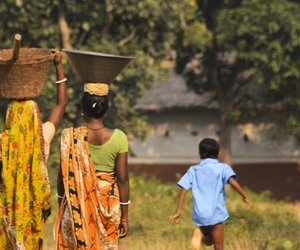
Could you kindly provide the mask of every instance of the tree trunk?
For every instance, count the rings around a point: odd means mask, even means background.
[[[232,125],[230,121],[227,120],[229,119],[224,118],[222,114],[221,113],[220,126],[219,136],[220,148],[220,153],[219,158],[221,162],[224,162],[230,165],[232,164],[232,160],[231,141],[231,137]]]
[[[64,5],[64,1],[62,0],[60,2],[59,8],[58,21],[58,22],[61,33],[62,39],[63,47],[68,49],[72,49],[72,47],[70,39],[70,32],[68,24],[65,17]]]
[[[219,95],[219,128],[220,153],[219,157],[220,161],[224,162],[230,165],[232,164],[232,158],[231,141],[232,127],[232,123],[230,119],[230,115],[233,109],[234,104],[233,103],[234,96],[232,95],[234,94],[232,88],[227,88],[223,93],[223,95]]]
[[[112,23],[113,21],[113,14],[112,16],[113,5],[112,0],[105,0],[105,6],[106,18],[106,22],[101,32],[101,40],[102,42],[106,40]]]
[[[232,87],[224,90],[222,85],[225,84],[220,81],[219,72],[215,65],[217,65],[215,52],[213,52],[211,56],[212,63],[211,64],[211,75],[210,80],[216,90],[216,94],[218,102],[219,110],[219,136],[220,152],[219,157],[220,161],[224,162],[231,165],[232,161],[231,142],[231,132],[232,126],[231,122],[229,118],[231,112],[233,108],[233,92]]]

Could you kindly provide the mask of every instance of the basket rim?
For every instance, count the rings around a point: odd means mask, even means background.
[[[20,58],[15,61],[10,60],[8,59],[1,59],[1,57],[0,58],[0,65],[28,65],[46,62],[48,61],[52,61],[53,60],[55,55],[51,53],[51,49],[39,48],[22,48],[19,50],[24,51],[34,51],[34,50],[38,51],[42,51],[49,52],[49,54],[39,56],[32,58],[27,59],[25,58]],[[14,50],[12,49],[4,49],[0,50],[0,56],[1,56],[1,52],[9,52]]]

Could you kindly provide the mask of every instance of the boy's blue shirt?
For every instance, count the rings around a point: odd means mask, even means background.
[[[220,163],[217,159],[206,158],[197,165],[190,167],[186,173],[177,184],[186,190],[192,189],[193,199],[193,215],[192,215],[194,223],[198,226],[214,225],[226,220],[229,216],[226,206],[226,202],[225,185],[231,176],[236,177],[235,173],[230,166],[224,163]]]

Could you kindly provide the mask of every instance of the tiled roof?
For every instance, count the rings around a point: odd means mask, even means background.
[[[206,107],[212,108],[216,106],[210,102],[210,98],[207,96],[199,95],[192,91],[188,89],[184,79],[182,76],[176,74],[172,74],[168,80],[164,82],[155,84],[152,89],[145,92],[143,97],[138,100],[137,105],[137,109],[148,110],[160,110],[176,108]]]

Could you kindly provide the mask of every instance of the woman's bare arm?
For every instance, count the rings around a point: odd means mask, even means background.
[[[55,106],[47,119],[55,126],[56,130],[59,126],[60,121],[62,120],[67,102],[67,95],[66,82],[60,82],[62,83],[57,83],[57,101]],[[55,53],[55,57],[53,62],[56,70],[57,81],[59,81],[65,79],[62,62],[62,56],[60,50],[56,50],[52,52]]]
[[[118,154],[116,161],[116,172],[117,182],[120,194],[120,202],[123,203],[128,203],[130,194],[129,185],[128,169],[127,165],[128,157],[128,153],[126,152],[127,153],[122,153]],[[129,204],[127,205],[121,205],[121,214],[122,212],[121,218],[121,222],[125,230],[126,235],[127,234],[129,230],[128,223],[128,208]]]

